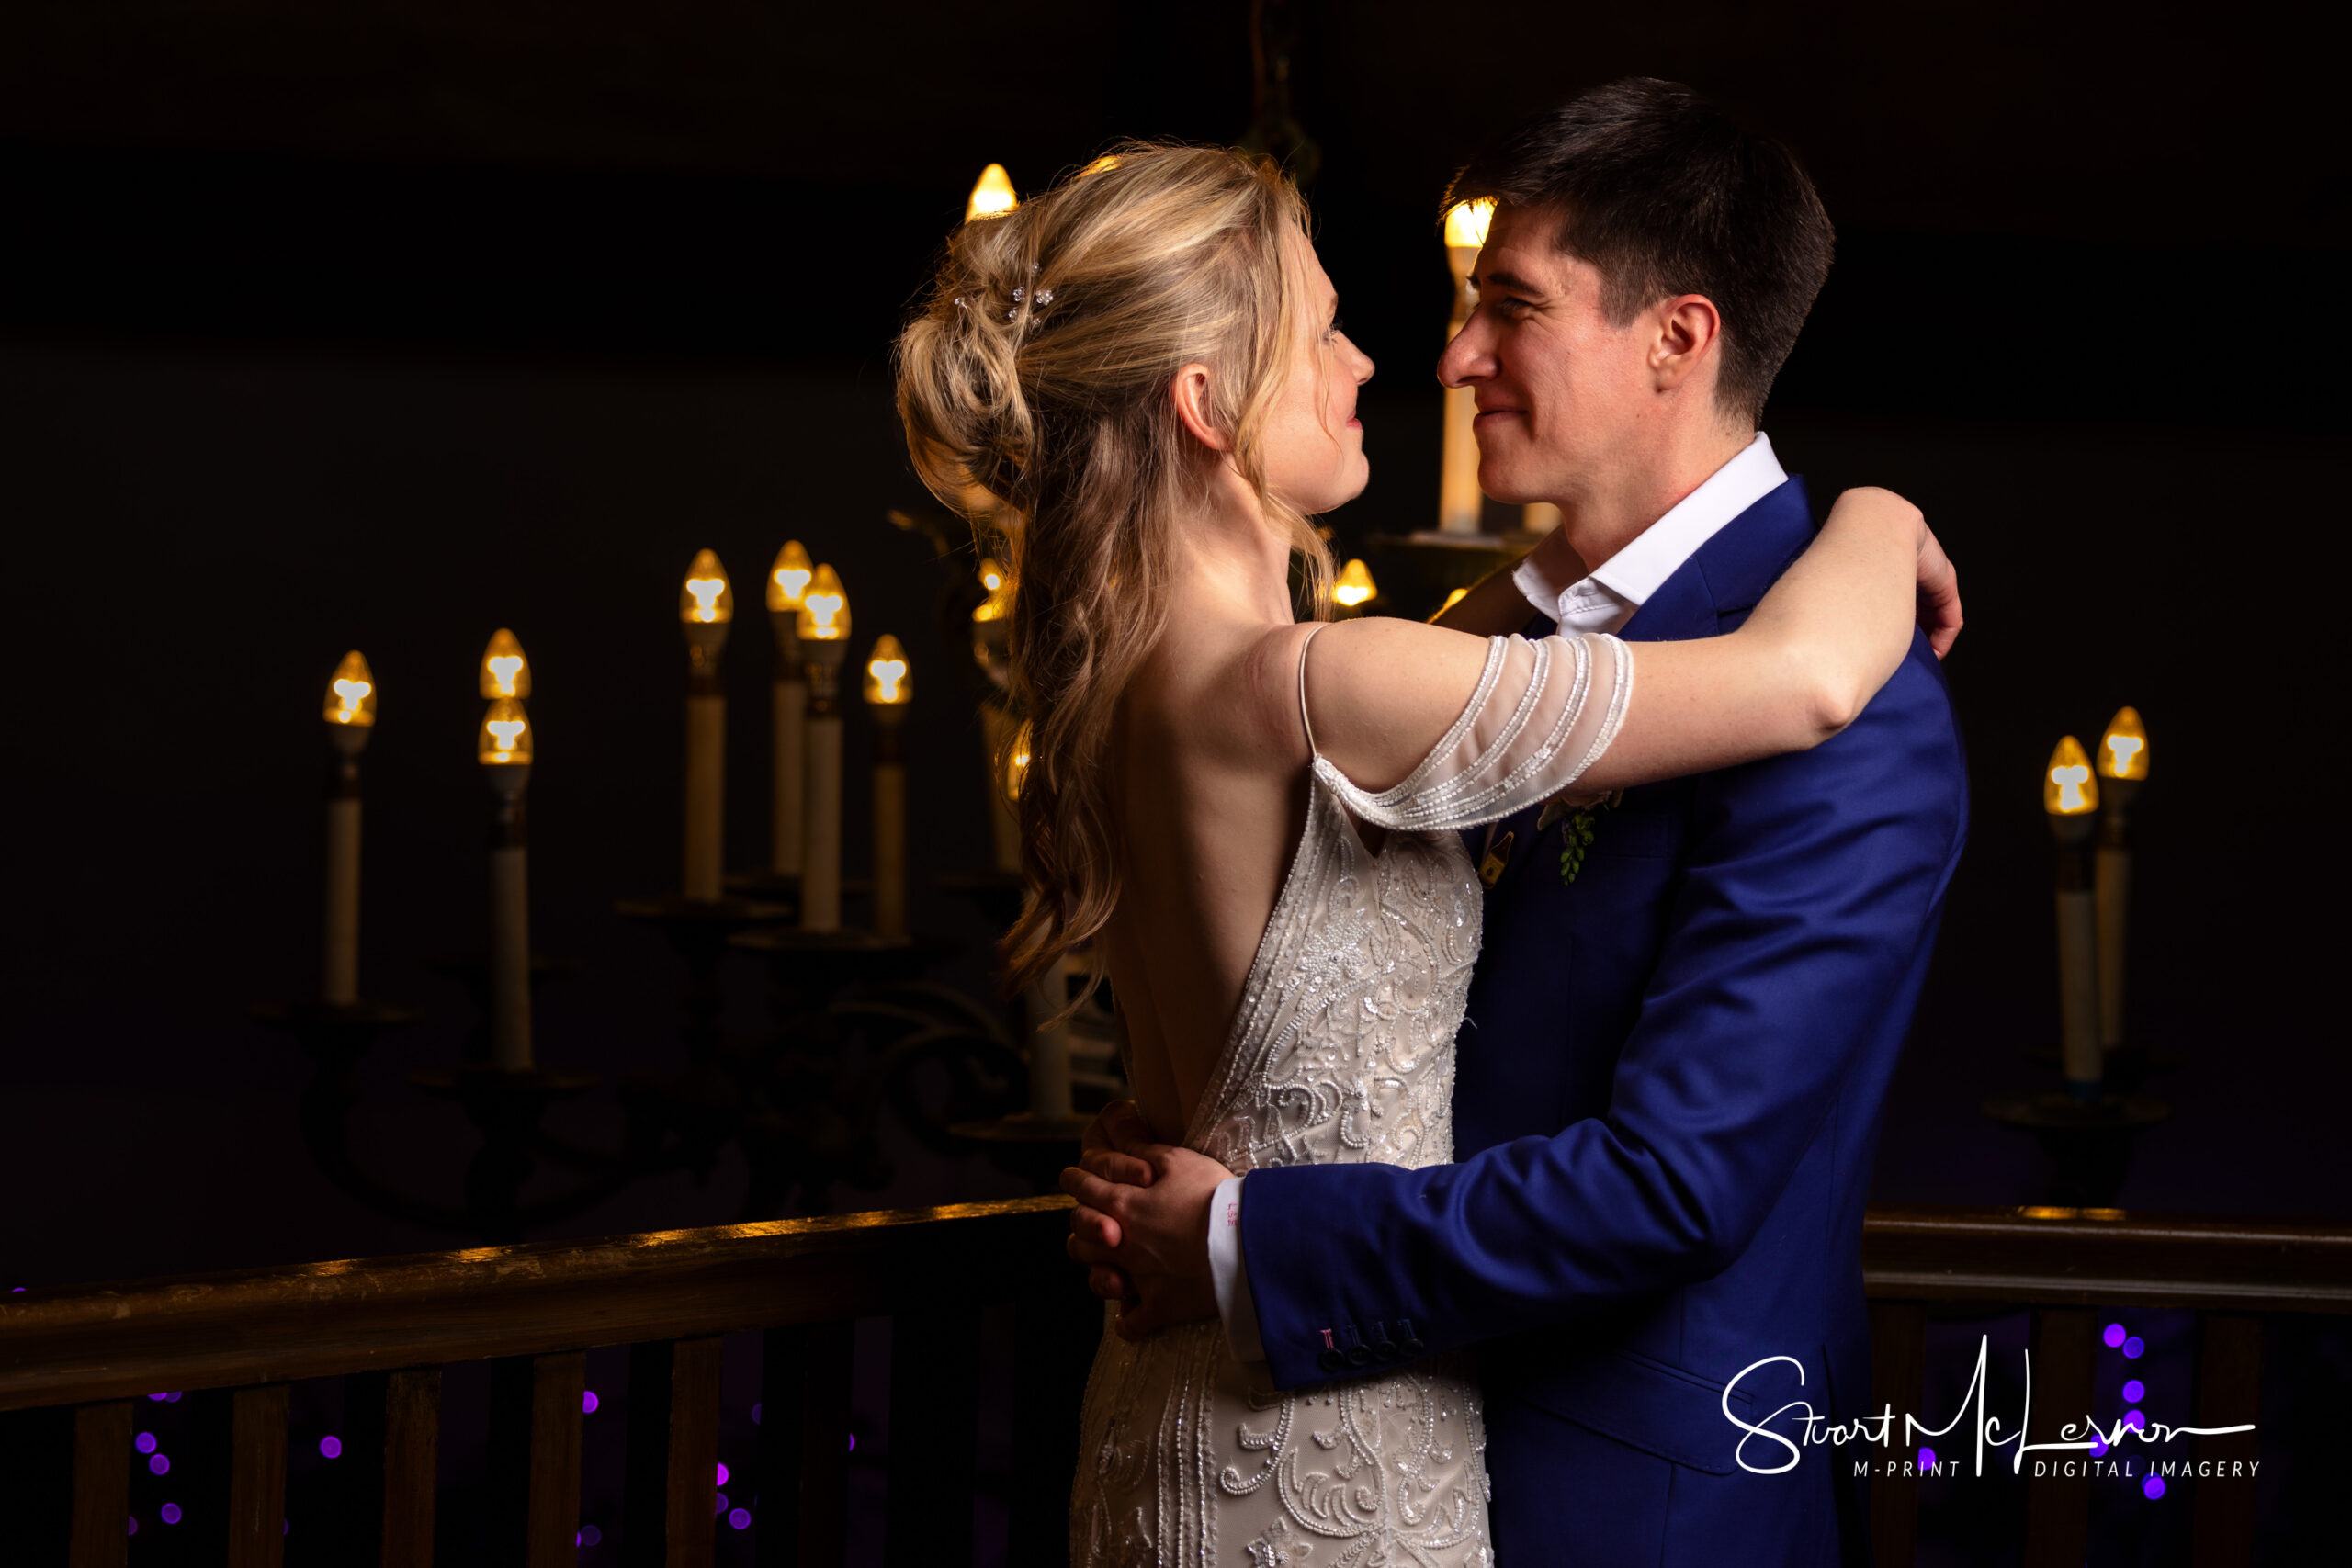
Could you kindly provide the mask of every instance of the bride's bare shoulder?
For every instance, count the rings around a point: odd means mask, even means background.
[[[1431,625],[1389,617],[1365,617],[1335,624],[1313,644],[1307,666],[1307,706],[1321,750],[1351,777],[1367,787],[1385,788],[1415,766],[1460,713],[1476,688],[1488,655],[1489,639]]]

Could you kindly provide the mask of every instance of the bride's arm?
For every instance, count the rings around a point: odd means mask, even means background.
[[[1816,746],[1848,726],[1900,664],[1915,626],[1915,607],[1929,581],[1949,583],[1950,570],[1916,506],[1883,490],[1855,490],[1842,495],[1812,547],[1782,577],[1736,633],[1691,642],[1639,644],[1632,655],[1637,676],[1615,741],[1576,781],[1580,787],[1605,791],[1727,766]],[[1438,626],[1375,618],[1340,624],[1316,641],[1308,666],[1309,708],[1326,756],[1361,787],[1385,790],[1411,773],[1460,716],[1486,665],[1487,642]],[[1592,701],[1608,701],[1600,681]]]

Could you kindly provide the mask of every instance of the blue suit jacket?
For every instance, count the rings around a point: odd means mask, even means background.
[[[1721,1405],[1725,1385],[1765,1357],[1795,1358],[1747,1374],[1732,1407],[1756,1421],[1798,1398],[1826,1416],[1867,1410],[1870,1359],[1858,1248],[1883,1095],[1903,1045],[1965,829],[1962,749],[1938,660],[1917,636],[1906,660],[1853,726],[1815,750],[1630,791],[1601,813],[1577,881],[1563,881],[1559,822],[1538,837],[1532,810],[1501,825],[1514,850],[1487,899],[1486,930],[1457,1062],[1453,1164],[1410,1171],[1375,1164],[1272,1168],[1250,1175],[1240,1213],[1245,1266],[1274,1382],[1292,1388],[1382,1360],[1476,1346],[1486,1395],[1497,1549],[1512,1568],[1556,1561],[1594,1568],[1834,1562],[1866,1551],[1849,1488],[1854,1449],[1812,1448],[1784,1474],[1749,1473]],[[1718,532],[1631,620],[1627,640],[1690,639],[1734,630],[1815,531],[1803,483],[1792,478]],[[1789,1450],[1751,1438],[1748,1465],[1781,1465]]]

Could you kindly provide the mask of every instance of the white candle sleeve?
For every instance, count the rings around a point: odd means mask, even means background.
[[[499,1067],[511,1070],[527,1069],[533,1066],[529,943],[527,908],[526,850],[522,844],[501,844],[490,851],[491,944],[489,956],[492,1061]]]
[[[325,874],[321,999],[331,1006],[350,1006],[357,1000],[361,800],[356,792],[336,795],[327,801],[325,811]]]
[[[806,813],[801,897],[801,926],[804,930],[828,931],[841,929],[841,892],[842,724],[840,715],[810,713],[805,723]]]
[[[773,760],[772,869],[776,874],[797,876],[803,871],[805,786],[804,728],[808,692],[805,681],[794,679],[773,682]]]
[[[683,892],[688,898],[716,901],[723,896],[723,847],[725,696],[696,692],[687,697]]]

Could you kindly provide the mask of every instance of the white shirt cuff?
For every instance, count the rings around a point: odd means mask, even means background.
[[[1236,1359],[1246,1363],[1264,1361],[1265,1358],[1242,1253],[1238,1218],[1243,1177],[1233,1177],[1219,1184],[1214,1194],[1210,1222],[1208,1249],[1215,1295],[1228,1345]]]

